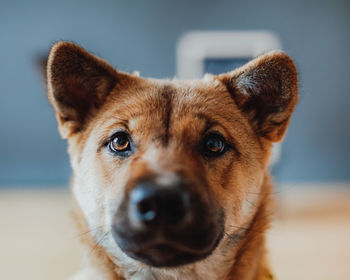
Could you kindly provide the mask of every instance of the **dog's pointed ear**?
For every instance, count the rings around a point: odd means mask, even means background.
[[[218,76],[219,80],[224,83],[232,95],[237,105],[248,118],[257,134],[273,142],[278,142],[282,140],[288,126],[290,118],[298,99],[298,89],[297,70],[291,58],[282,51],[273,51],[260,56],[241,67],[229,73],[226,73]]]
[[[82,129],[88,118],[101,106],[108,95],[117,83],[126,78],[127,74],[118,72],[103,60],[89,53],[80,47],[70,42],[58,42],[52,48],[50,52],[47,64],[47,77],[48,97],[55,110],[56,116],[59,126],[59,130],[63,138],[67,138]]]

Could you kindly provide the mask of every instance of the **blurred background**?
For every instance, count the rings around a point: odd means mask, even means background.
[[[271,257],[280,279],[350,279],[350,169],[350,81],[349,76],[350,54],[350,0],[285,0],[247,1],[217,0],[138,1],[106,0],[64,0],[56,1],[32,0],[28,1],[0,0],[0,221],[2,229],[0,235],[0,269],[13,275],[3,279],[21,279],[23,274],[29,279],[63,279],[78,266],[76,239],[68,214],[70,202],[68,187],[71,170],[66,150],[66,142],[60,139],[52,109],[48,103],[39,65],[53,43],[59,40],[73,41],[105,59],[120,70],[127,71],[137,70],[145,77],[166,78],[176,75],[176,57],[179,40],[190,31],[248,31],[265,30],[273,33],[282,47],[296,62],[300,75],[300,100],[286,138],[281,147],[281,155],[273,170],[277,185],[278,219],[269,236],[272,249]],[[26,263],[23,269],[15,269],[19,259]],[[56,271],[54,278],[51,271]]]

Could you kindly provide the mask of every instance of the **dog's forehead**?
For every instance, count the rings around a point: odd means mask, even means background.
[[[101,138],[110,135],[118,128],[124,127],[132,133],[141,136],[150,136],[154,139],[160,139],[167,142],[169,135],[185,138],[187,143],[192,140],[197,142],[196,137],[200,137],[209,125],[215,123],[223,126],[228,125],[232,125],[234,119],[240,119],[241,115],[235,104],[233,99],[225,87],[221,83],[216,83],[214,79],[206,79],[191,81],[143,79],[140,82],[126,88],[120,88],[116,87],[106,102],[99,117],[93,120],[92,126],[94,131],[98,130]]]
[[[178,117],[186,115],[198,115],[207,113],[214,115],[227,115],[226,108],[231,112],[234,102],[225,86],[217,82],[213,79],[205,79],[188,81],[148,79],[125,89],[119,91],[118,88],[114,91],[111,100],[107,105],[107,112],[114,115],[127,120],[143,117],[156,119],[160,118],[164,120],[167,114]]]

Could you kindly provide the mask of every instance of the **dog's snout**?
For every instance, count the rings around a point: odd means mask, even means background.
[[[161,186],[149,183],[140,183],[130,192],[129,207],[130,218],[136,223],[147,226],[161,226],[178,225],[185,221],[190,211],[188,194],[178,186]]]
[[[205,257],[216,247],[222,236],[224,220],[221,208],[201,192],[199,192],[196,184],[188,180],[167,180],[148,179],[133,182],[130,186],[116,213],[112,228],[113,237],[120,248],[131,257],[153,266],[175,266],[191,262]]]

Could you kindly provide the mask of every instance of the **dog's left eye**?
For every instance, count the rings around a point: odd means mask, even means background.
[[[209,156],[213,157],[221,155],[225,152],[226,148],[226,142],[223,136],[219,135],[221,134],[212,133],[204,137],[201,147],[202,154],[205,156]]]
[[[132,152],[132,143],[130,135],[128,133],[121,131],[122,132],[118,132],[112,136],[110,142],[109,140],[108,146],[109,150],[117,155],[122,156],[129,156]]]

